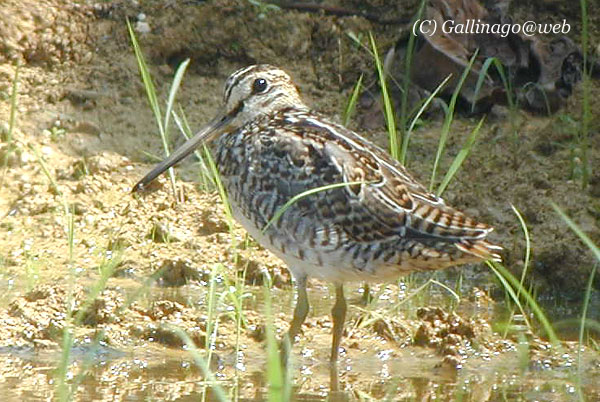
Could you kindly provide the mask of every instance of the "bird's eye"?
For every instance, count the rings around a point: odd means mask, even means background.
[[[267,81],[263,78],[257,78],[253,83],[252,88],[252,92],[255,94],[264,92],[267,88],[268,86]]]

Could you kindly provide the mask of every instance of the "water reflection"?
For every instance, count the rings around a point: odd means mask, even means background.
[[[457,370],[440,367],[432,352],[421,348],[407,348],[401,355],[383,362],[375,356],[360,358],[346,358],[337,366],[296,355],[293,393],[295,400],[310,401],[345,401],[360,397],[396,400],[445,400],[452,399],[476,401],[507,400],[525,396],[529,399],[566,400],[573,398],[578,391],[575,370],[516,370],[518,356],[514,353],[487,361],[470,361],[464,369]],[[70,382],[77,383],[75,398],[81,400],[192,400],[203,398],[210,401],[217,398],[211,383],[205,380],[201,371],[185,352],[175,351],[166,354],[156,349],[137,350],[126,353],[108,348],[88,348],[80,346],[73,351],[73,361],[70,367]],[[54,390],[54,371],[57,358],[56,351],[36,351],[31,348],[15,348],[5,347],[0,349],[3,371],[0,393],[33,400],[52,397]],[[263,355],[247,355],[244,364],[249,367],[263,367],[252,372],[234,371],[234,355],[222,356],[221,364],[213,366],[219,384],[232,399],[265,400],[268,396],[269,387]],[[600,394],[600,362],[592,360],[586,362],[586,369],[582,378],[583,390],[589,400],[596,400]],[[90,360],[90,354],[94,360],[84,376],[78,376],[85,362]]]

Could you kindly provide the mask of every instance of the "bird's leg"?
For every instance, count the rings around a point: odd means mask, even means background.
[[[340,344],[343,332],[347,308],[346,302],[343,291],[343,285],[339,284],[336,287],[336,301],[332,309],[333,327],[333,339],[330,362],[334,363],[337,362]]]
[[[296,335],[300,332],[301,327],[307,317],[309,309],[309,305],[306,287],[306,283],[307,279],[306,276],[297,277],[296,279],[297,292],[298,296],[294,312],[293,318],[291,322],[289,330],[282,340],[282,359],[286,364],[291,345],[294,344]]]
[[[361,305],[367,306],[371,303],[373,296],[371,295],[371,291],[370,287],[368,283],[364,283],[362,287],[363,291],[363,293],[361,301]]]
[[[332,398],[332,394],[336,394],[338,393],[340,389],[339,372],[337,362],[336,362],[331,361],[329,369],[330,369],[330,398]]]

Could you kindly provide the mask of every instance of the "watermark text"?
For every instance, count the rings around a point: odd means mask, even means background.
[[[434,36],[439,28],[443,34],[495,34],[504,38],[511,34],[517,34],[521,33],[527,36],[533,36],[539,34],[567,34],[571,29],[570,24],[568,24],[564,18],[562,22],[556,23],[537,23],[533,21],[526,21],[522,23],[489,23],[476,19],[467,19],[466,21],[458,23],[453,20],[448,20],[441,22],[434,19],[419,19],[413,24],[412,31],[413,35],[423,34],[427,36]]]

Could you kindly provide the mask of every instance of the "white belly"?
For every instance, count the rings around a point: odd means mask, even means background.
[[[243,215],[240,210],[232,203],[233,216],[259,244],[270,251],[284,262],[294,277],[314,277],[335,283],[342,283],[356,281],[381,282],[395,279],[401,275],[401,271],[395,266],[378,264],[373,266],[373,262],[360,263],[357,267],[357,261],[353,260],[351,255],[342,249],[326,252],[309,247],[305,244],[293,243],[286,239],[278,239],[276,235],[271,238],[258,229],[255,224]],[[285,242],[285,254],[282,250],[282,242]],[[299,258],[301,247],[303,259]]]

